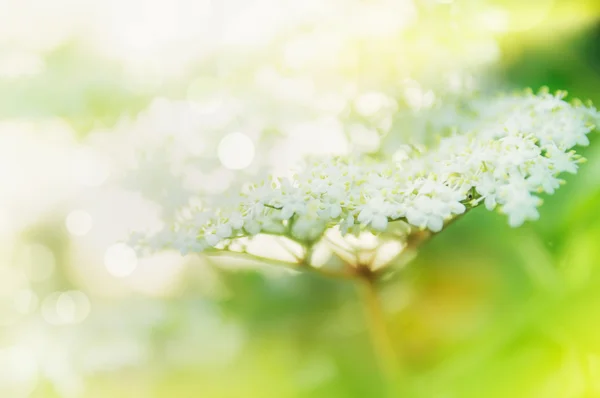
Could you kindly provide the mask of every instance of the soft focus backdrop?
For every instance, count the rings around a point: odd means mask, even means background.
[[[122,242],[132,230],[154,230],[176,215],[176,208],[206,194],[219,198],[234,194],[245,181],[267,172],[283,173],[305,155],[387,151],[444,123],[444,104],[477,93],[545,85],[600,104],[600,3],[594,0],[467,1],[457,0],[279,0],[0,0],[0,397],[263,397],[378,397],[384,392],[354,286],[253,264],[167,252],[142,259]],[[470,213],[422,249],[417,259],[385,282],[381,292],[396,350],[407,368],[401,386],[405,397],[600,397],[600,139],[592,133],[591,146],[582,151],[589,160],[558,194],[545,199],[540,221],[512,230],[501,216],[480,210]]]

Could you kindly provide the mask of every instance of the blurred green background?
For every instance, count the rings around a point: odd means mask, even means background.
[[[43,158],[62,139],[75,146],[87,139],[91,132],[118,135],[112,129],[126,117],[133,118],[156,98],[186,99],[190,83],[228,57],[226,48],[212,59],[189,63],[184,73],[135,80],[122,61],[85,44],[76,35],[33,51],[0,28],[4,71],[0,79],[0,118],[4,161],[0,173],[5,209],[0,213],[8,222],[1,228],[0,335],[0,397],[274,397],[384,397],[384,382],[378,370],[355,285],[308,275],[293,275],[223,264],[193,256],[168,260],[174,271],[160,266],[160,256],[140,279],[159,273],[149,285],[122,282],[83,264],[102,260],[103,249],[79,256],[89,245],[65,226],[65,216],[80,202],[69,195],[54,196],[55,180],[45,176],[47,164],[61,158]],[[477,208],[423,248],[416,259],[380,285],[390,332],[406,372],[397,382],[403,397],[445,398],[482,397],[600,397],[600,138],[593,133],[590,146],[581,151],[588,160],[557,194],[544,198],[540,221],[511,230],[503,216]],[[593,0],[486,2],[508,13],[510,24],[493,35],[499,50],[497,60],[479,78],[491,86],[507,89],[548,86],[600,105],[600,4]],[[55,299],[75,321],[51,321],[45,306],[53,292],[84,292],[82,302],[72,296]],[[25,24],[29,16],[47,11],[34,1],[22,11],[11,1],[0,4],[6,18]],[[94,192],[83,194],[104,202],[103,222],[118,223],[120,215],[111,213],[111,197]],[[39,213],[26,206],[13,210],[10,193],[19,190],[18,202],[53,203]],[[453,16],[452,0],[423,5],[425,10],[441,6],[439,19]],[[14,62],[16,44],[37,54],[35,60]],[[35,130],[30,141],[20,142],[9,133],[11,129]],[[242,87],[243,71],[233,68],[231,84]],[[135,18],[148,6],[138,2],[129,18]],[[72,137],[66,139],[52,128],[73,131]],[[457,22],[468,26],[472,20],[467,16]],[[42,63],[30,73],[17,72]],[[64,2],[58,8],[65,11],[72,3]]]

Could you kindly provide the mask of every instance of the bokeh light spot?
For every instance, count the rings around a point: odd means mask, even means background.
[[[362,95],[356,99],[355,103],[356,109],[359,114],[363,116],[371,116],[375,114],[379,111],[386,105],[387,99],[382,93],[374,92],[370,92]]]
[[[108,272],[113,276],[121,278],[129,276],[134,271],[137,266],[138,260],[135,251],[127,245],[122,243],[118,243],[111,246],[106,250],[104,258],[104,264]]]
[[[94,150],[87,148],[83,148],[76,151],[72,160],[72,176],[76,183],[86,186],[99,186],[109,177],[110,171],[110,167],[108,161],[102,156]]]
[[[221,140],[218,146],[218,157],[223,166],[232,170],[240,170],[248,167],[252,162],[254,158],[255,152],[254,144],[248,136],[239,132],[235,132],[227,135]]]
[[[417,111],[423,109],[430,108],[434,104],[435,100],[435,93],[431,90],[424,90],[420,87],[418,85],[414,85],[406,88],[404,93],[406,102],[413,110]]]
[[[79,323],[86,319],[90,312],[91,308],[90,302],[86,294],[80,291],[72,290],[74,291],[55,292],[46,297],[43,302],[41,308],[42,315],[45,321],[53,325],[59,325]]]
[[[66,222],[66,226],[69,233],[75,236],[83,236],[87,234],[91,229],[93,224],[93,220],[90,214],[85,211],[81,210],[75,210],[67,215]]]

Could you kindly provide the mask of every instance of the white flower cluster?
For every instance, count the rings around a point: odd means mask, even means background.
[[[237,199],[216,209],[184,209],[177,224],[150,239],[138,239],[138,244],[179,249],[184,253],[225,245],[233,239],[263,233],[287,236],[300,242],[309,243],[319,240],[327,229],[337,227],[345,234],[368,230],[375,233],[387,231],[390,222],[400,221],[414,229],[427,229],[433,232],[440,232],[448,221],[483,202],[488,210],[497,208],[509,217],[509,224],[514,227],[538,218],[539,193],[552,194],[560,185],[559,174],[563,172],[575,173],[582,159],[570,149],[576,145],[588,145],[587,134],[592,130],[600,115],[594,108],[565,102],[564,93],[550,94],[542,92],[537,95],[529,93],[475,101],[462,116],[457,115],[457,120],[470,113],[471,123],[460,123],[467,128],[463,131],[457,130],[444,137],[430,137],[435,143],[431,145],[405,145],[390,158],[352,157],[315,158],[307,160],[301,169],[286,177],[272,177],[260,183],[247,186]]]

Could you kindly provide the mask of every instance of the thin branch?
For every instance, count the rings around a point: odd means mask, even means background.
[[[356,254],[352,252],[352,248],[348,248],[344,247],[340,244],[336,242],[326,235],[324,235],[324,238],[327,242],[328,243],[345,252],[349,254]]]
[[[325,236],[326,243],[332,246],[331,248],[334,253],[341,259],[348,263],[358,264],[358,260],[356,252],[351,252],[350,249],[345,248],[339,244],[330,239],[329,237]]]
[[[321,275],[329,278],[342,279],[355,279],[355,275],[347,271],[341,272],[328,270],[315,267],[303,262],[290,262],[253,254],[246,252],[220,250],[218,251],[212,251],[205,253],[209,256],[215,256],[232,257],[247,260],[256,261],[265,264],[278,267],[284,267],[296,271],[306,271]]]
[[[360,289],[370,335],[374,350],[381,370],[387,384],[389,396],[398,397],[396,380],[401,376],[401,367],[390,335],[387,328],[384,311],[373,280],[366,276],[361,278]]]
[[[282,248],[292,256],[296,259],[296,261],[300,262],[302,261],[302,257],[301,257],[295,253],[294,253],[293,249],[289,246],[285,239],[287,239],[285,237],[281,236],[280,236],[278,240],[279,243]]]

